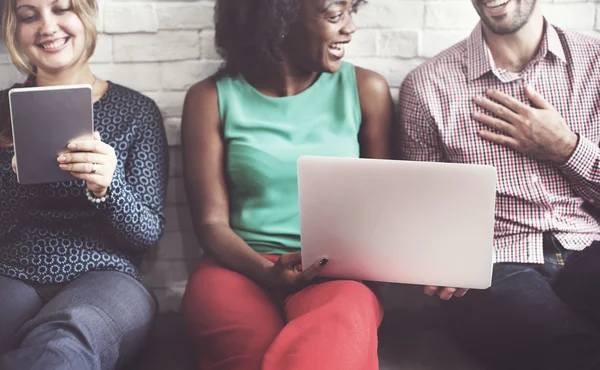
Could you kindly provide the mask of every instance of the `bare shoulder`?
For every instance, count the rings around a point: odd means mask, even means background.
[[[376,98],[389,95],[389,85],[387,81],[383,76],[378,73],[374,71],[356,66],[355,70],[358,90],[362,101],[362,97],[368,97],[374,94]]]
[[[182,133],[188,133],[189,130],[198,130],[211,129],[220,126],[220,120],[218,94],[215,80],[212,76],[195,84],[187,90],[183,108],[182,127]]]
[[[198,82],[189,88],[186,94],[186,103],[189,100],[193,100],[194,102],[198,102],[198,100],[203,100],[217,97],[217,89],[215,80],[216,79],[212,76]]]

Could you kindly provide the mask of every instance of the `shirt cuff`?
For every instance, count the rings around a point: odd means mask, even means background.
[[[95,204],[96,207],[101,210],[106,210],[119,203],[119,199],[124,195],[122,194],[125,187],[124,176],[123,170],[117,166],[113,175],[113,178],[109,187],[108,197],[105,202]]]
[[[574,152],[565,164],[560,167],[566,175],[570,177],[584,177],[591,171],[599,156],[598,154],[599,148],[591,141],[579,134],[579,140]]]

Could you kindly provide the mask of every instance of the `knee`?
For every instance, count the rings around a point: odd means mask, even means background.
[[[182,301],[184,313],[187,315],[193,315],[199,311],[206,311],[210,305],[217,304],[217,300],[218,290],[227,290],[228,281],[231,279],[227,270],[219,268],[213,263],[209,261],[203,261],[200,264],[188,279]]]
[[[383,315],[383,305],[379,297],[375,294],[373,290],[361,282],[348,280],[328,282],[333,285],[334,294],[330,305],[334,308],[333,312],[337,315],[340,320],[349,322],[353,325],[359,325],[365,327],[373,326],[378,327],[381,322]]]

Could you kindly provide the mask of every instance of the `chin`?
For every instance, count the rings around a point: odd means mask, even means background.
[[[325,72],[330,73],[334,73],[338,71],[341,68],[342,64],[342,60],[338,60],[340,61],[330,62],[323,66],[324,73]]]

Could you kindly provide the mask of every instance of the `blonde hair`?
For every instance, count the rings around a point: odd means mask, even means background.
[[[16,0],[0,0],[0,10],[2,17],[0,21],[2,28],[2,32],[7,51],[14,65],[22,72],[28,75],[35,74],[36,68],[20,50],[17,38],[17,29]],[[97,5],[96,0],[71,0],[72,4],[73,10],[82,22],[85,31],[86,39],[86,60],[91,57],[96,47],[97,33],[96,25]]]

